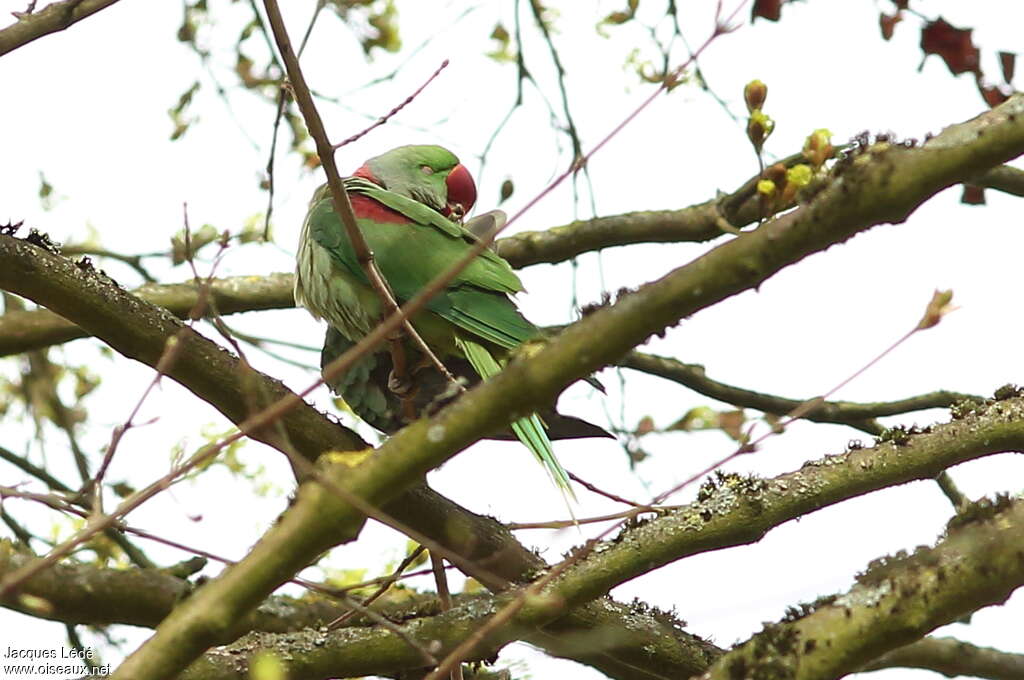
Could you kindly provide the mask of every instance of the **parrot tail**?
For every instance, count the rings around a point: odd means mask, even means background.
[[[554,483],[568,503],[569,498],[576,502],[576,497],[570,485],[569,476],[556,458],[544,424],[538,415],[534,413],[527,417],[518,419],[511,424],[511,429],[516,436],[534,455],[543,466]],[[474,341],[456,337],[456,344],[462,351],[476,372],[485,380],[499,373],[502,367],[486,347]]]

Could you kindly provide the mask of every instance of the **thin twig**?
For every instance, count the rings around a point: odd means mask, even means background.
[[[652,505],[663,503],[666,499],[680,490],[727,464],[742,455],[755,451],[760,443],[782,431],[790,424],[822,405],[828,398],[875,365],[882,359],[920,330],[920,326],[915,326],[883,351],[823,395],[806,401],[799,405],[770,430],[755,440],[749,442],[749,433],[733,452],[715,462],[666,491],[659,494],[652,499]]]
[[[102,482],[124,434],[135,426],[134,422],[147,398],[176,360],[180,346],[179,341],[166,344],[164,352],[157,364],[155,374],[132,409],[124,423],[113,429],[110,441],[99,469],[88,485],[93,490],[93,513],[102,513]],[[227,243],[227,237],[221,239],[220,248],[208,275],[202,282],[195,265],[191,239],[191,231],[188,217],[187,204],[183,204],[183,219],[185,239],[185,256],[192,270],[197,286],[197,300],[189,315],[189,323],[182,329],[191,328],[191,324],[205,316],[207,306],[211,301],[210,293],[216,269]]]
[[[336,150],[351,143],[356,141],[377,127],[385,124],[394,116],[415,99],[440,73],[445,68],[449,65],[449,60],[445,59],[434,73],[418,88],[397,106],[381,117],[371,125],[360,132],[338,143],[331,146]]]
[[[437,665],[438,661],[429,650],[411,636],[399,626],[377,612],[364,606],[353,598],[341,594],[341,598],[346,605],[394,634],[402,640],[410,647],[420,653],[422,657],[428,666]]]
[[[443,558],[437,555],[431,554],[430,559],[435,580],[440,607],[442,613],[448,611],[452,608],[452,599],[448,584]],[[450,676],[450,680],[463,680],[462,667],[460,663],[451,670]]]
[[[416,560],[425,549],[421,546],[417,546],[397,567],[392,574],[384,578],[377,590],[361,602],[362,606],[367,607],[382,596],[390,587],[394,583],[401,577],[403,571]],[[327,630],[333,630],[341,627],[358,612],[354,608],[334,620],[327,625]]]
[[[567,470],[568,475],[571,479],[584,487],[594,493],[605,497],[616,502],[631,506],[635,508],[648,508],[645,504],[638,503],[617,495],[611,492],[605,491],[581,478],[572,472]]]
[[[511,530],[540,529],[560,529],[573,527],[577,525],[591,524],[623,519],[630,520],[642,514],[664,512],[672,509],[676,506],[639,506],[620,512],[580,519],[558,520],[543,522],[505,523],[506,527]]]

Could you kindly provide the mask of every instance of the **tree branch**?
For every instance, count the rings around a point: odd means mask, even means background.
[[[214,307],[220,315],[241,312],[295,307],[292,291],[294,278],[291,274],[275,273],[262,276],[240,276],[211,280],[208,292],[209,297],[208,314]],[[0,315],[0,356],[15,354],[49,345],[89,336],[90,332],[47,309],[15,311]],[[184,319],[195,306],[200,294],[200,287],[191,281],[171,284],[147,284],[132,291],[134,296],[167,310],[180,319]]]
[[[76,266],[73,262],[11,237],[0,235],[0,285],[63,313],[121,353],[155,367],[167,339],[175,336],[183,325],[161,308],[129,293],[97,272]],[[390,516],[432,538],[484,572],[475,574],[487,584],[489,574],[510,581],[524,581],[528,575],[546,567],[546,563],[519,543],[506,528],[492,518],[475,514],[422,485],[411,490],[383,507]],[[253,385],[241,383],[238,360],[205,337],[189,332],[178,351],[177,359],[167,374],[237,423],[249,414],[245,389]],[[297,451],[312,461],[324,450],[361,450],[367,445],[353,433],[333,423],[305,403],[280,420]],[[681,654],[671,645],[677,634],[663,630],[648,626],[656,638],[643,643],[666,653],[669,660],[637,653],[634,661],[619,663],[614,655],[601,656],[598,661],[627,668],[678,663]],[[174,286],[142,287],[141,291],[153,290],[172,299],[165,302],[185,314],[195,299],[195,288],[190,283]],[[621,627],[622,613],[599,608],[565,624],[616,629]],[[280,382],[250,369],[249,377],[262,393],[275,400],[288,393]],[[264,282],[277,295],[291,297],[291,275],[275,275]],[[245,276],[214,283],[214,295],[231,292]],[[230,294],[218,304],[223,312],[237,296]],[[52,314],[44,310],[25,314]]]
[[[58,2],[54,2],[35,13],[18,15],[18,21],[0,31],[0,56],[1,56],[43,36],[66,29],[75,23],[117,2],[117,0],[63,0]]]
[[[931,478],[936,470],[1001,450],[1024,448],[1024,396],[992,403],[986,409],[914,437],[900,445],[886,443],[808,464],[798,470],[767,481],[727,476],[716,486],[706,486],[700,500],[630,529],[568,570],[553,583],[545,599],[559,606],[529,608],[477,654],[487,657],[511,639],[525,639],[548,648],[568,626],[578,635],[580,619],[610,605],[607,601],[595,603],[559,620],[565,610],[643,573],[686,556],[758,540],[771,528],[834,503],[911,480]],[[323,655],[286,654],[283,658],[300,658],[308,677],[354,674],[352,663],[359,663],[360,673],[382,673],[420,666],[421,659],[383,631],[377,631],[364,638],[341,633],[340,638],[322,637]],[[296,638],[249,638],[222,652],[211,653],[185,677],[240,677],[223,670],[214,673],[208,669],[220,659],[232,658],[239,662],[264,646],[295,651]],[[691,638],[674,644],[677,656],[685,651],[688,663],[670,667],[675,674],[701,672],[700,662],[711,662],[718,651]],[[446,628],[420,622],[408,631],[425,642],[438,639],[447,651],[476,628],[459,626],[441,635]],[[623,664],[622,650],[649,653],[648,643],[635,646],[636,637],[619,638],[622,630],[591,626],[617,652],[603,661]],[[512,593],[456,610],[460,615],[481,623],[475,612],[493,612],[516,595]],[[598,668],[603,656],[584,645],[571,654],[575,659],[589,652]],[[369,640],[390,641],[369,655],[357,649]],[[971,600],[975,608],[987,602]],[[321,669],[314,675],[309,664]],[[625,629],[635,629],[627,620]],[[234,674],[246,670],[236,666]],[[627,674],[615,677],[644,677]]]
[[[702,308],[760,283],[781,269],[881,222],[901,221],[929,197],[944,188],[1024,152],[1024,96],[1019,95],[968,122],[947,129],[919,149],[878,144],[865,148],[835,171],[832,181],[808,204],[716,248],[704,256],[569,327],[530,358],[512,362],[502,374],[478,386],[429,421],[417,421],[393,436],[372,456],[335,454],[323,461],[323,478],[362,503],[379,506],[420,480],[423,475],[484,434],[554,397],[567,384],[613,361],[656,332]],[[359,511],[317,482],[302,485],[295,503],[246,558],[177,607],[152,638],[119,668],[116,677],[171,677],[231,630],[234,624],[274,588],[340,536],[350,535],[362,520]],[[16,267],[0,267],[0,286],[15,286],[27,275]],[[0,236],[0,262],[6,260],[4,246],[14,239]],[[536,603],[521,610],[524,617],[538,616]],[[577,594],[593,589],[582,583]]]
[[[674,359],[634,351],[627,355],[618,365],[674,381],[705,396],[743,408],[751,408],[782,417],[804,404],[806,400],[791,399],[740,388],[707,378],[703,366],[684,363]],[[948,408],[963,400],[983,401],[980,397],[942,390],[894,401],[867,403],[832,401],[822,403],[800,417],[814,422],[848,425],[875,435],[881,434],[882,427],[871,421],[876,418],[933,408]]]
[[[584,253],[621,245],[656,242],[709,241],[723,234],[722,222],[738,228],[760,220],[760,209],[751,179],[731,195],[678,210],[648,211],[601,217],[538,231],[521,232],[495,241],[496,250],[516,268],[545,263],[558,263]],[[242,276],[212,280],[211,296],[220,314],[295,307],[292,293],[294,279],[291,273],[276,273],[264,276]],[[88,332],[44,309],[0,315],[0,357],[88,336]],[[133,291],[140,297],[168,309],[183,319],[197,299],[192,283],[145,285]],[[980,185],[1024,196],[1024,171],[1003,164],[972,179]]]
[[[1017,680],[1024,677],[1024,655],[1004,652],[991,648],[981,647],[950,637],[927,637],[887,653],[861,668],[861,672],[900,667],[919,668],[934,671],[948,677],[970,676],[992,680]]]
[[[1004,498],[979,509],[969,521],[949,530],[946,537],[933,548],[919,548],[911,555],[902,554],[872,563],[849,592],[793,612],[780,623],[766,625],[765,630],[718,660],[701,678],[712,680],[769,675],[797,680],[824,680],[843,676],[884,653],[911,642],[934,629],[982,607],[1003,602],[1024,582],[1024,539],[1024,500],[1010,501]]]
[[[1024,170],[1006,165],[1002,165],[985,172],[971,179],[970,183],[982,187],[995,189],[1012,195],[1024,197]]]
[[[702,552],[759,540],[773,527],[838,502],[914,479],[929,479],[940,469],[998,451],[1024,448],[1024,397],[993,402],[953,423],[939,425],[898,445],[887,443],[810,463],[798,470],[767,481],[731,476],[705,488],[701,500],[660,516],[630,530],[572,568],[552,586],[552,595],[567,607],[677,559]],[[564,654],[592,664],[618,678],[651,677],[637,671],[641,666],[625,662],[629,653],[647,658],[647,669],[655,660],[669,676],[702,672],[701,661],[710,662],[718,652],[679,631],[638,628],[625,617],[637,617],[638,613],[606,601],[581,608],[564,617],[560,608],[535,614],[503,633],[528,640],[558,654],[560,644]],[[596,653],[591,645],[573,648],[560,634],[571,631],[578,636],[587,629],[613,648],[614,653]],[[334,652],[315,663],[336,664],[329,673],[346,675],[351,668],[338,660],[338,644],[362,644],[363,637],[347,638],[329,643]],[[395,669],[390,651],[375,658],[375,672]],[[231,658],[254,651],[252,638],[232,648]],[[247,630],[280,630],[249,618]],[[651,644],[658,641],[665,651],[652,658]],[[78,583],[82,578],[56,578],[53,583]],[[625,635],[624,630],[646,630],[643,636]],[[273,645],[295,644],[294,638],[278,640]],[[47,599],[51,591],[28,590]],[[549,619],[558,619],[541,629],[534,628]],[[366,655],[359,654],[360,663],[368,663]],[[460,640],[446,637],[453,645]],[[208,677],[235,677],[214,674]]]

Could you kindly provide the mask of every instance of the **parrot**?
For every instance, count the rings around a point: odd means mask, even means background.
[[[407,145],[369,159],[344,181],[358,226],[374,256],[377,267],[401,306],[476,244],[479,236],[461,223],[476,201],[476,188],[471,174],[452,152],[437,145]],[[542,331],[521,314],[511,296],[525,289],[508,262],[487,248],[450,282],[412,320],[413,327],[447,369],[468,385],[495,376],[524,345],[543,339]],[[328,329],[321,361],[323,367],[371,331],[384,315],[381,300],[369,283],[333,205],[327,184],[316,189],[302,226],[296,260],[294,299],[317,319],[327,320]],[[458,395],[440,372],[408,339],[403,343],[412,385],[396,385],[387,345],[361,358],[344,374],[330,383],[361,419],[390,435],[412,418],[401,407],[410,401],[419,415],[431,412]],[[555,457],[547,427],[554,438],[612,437],[600,427],[582,420],[558,414],[553,407],[519,418],[510,425],[511,433],[492,433],[491,438],[516,438],[527,447],[566,497],[574,497],[568,474]],[[491,220],[479,220],[493,230],[495,217],[487,213]]]

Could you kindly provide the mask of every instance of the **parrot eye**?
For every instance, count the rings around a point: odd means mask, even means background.
[[[426,175],[430,175],[434,174],[434,170],[430,167],[425,165],[421,167],[421,171]]]

